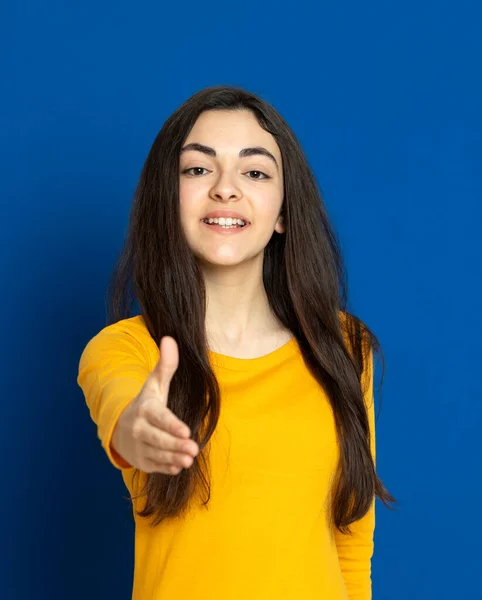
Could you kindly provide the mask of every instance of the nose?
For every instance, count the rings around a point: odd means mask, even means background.
[[[227,173],[223,173],[217,180],[210,191],[210,197],[218,201],[229,201],[238,200],[242,197],[242,192],[236,184],[233,176],[231,176]]]

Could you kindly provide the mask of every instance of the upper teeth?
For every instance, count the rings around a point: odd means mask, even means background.
[[[215,218],[203,219],[204,222],[215,223],[221,225],[225,225],[229,226],[234,225],[244,225],[246,224],[244,220],[232,218],[227,217],[229,218]]]

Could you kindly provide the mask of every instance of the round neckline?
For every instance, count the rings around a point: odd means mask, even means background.
[[[295,354],[297,350],[297,341],[295,335],[281,346],[265,355],[253,358],[240,358],[231,356],[208,350],[209,355],[216,366],[227,369],[241,371],[258,370],[262,370],[279,363],[285,359]]]

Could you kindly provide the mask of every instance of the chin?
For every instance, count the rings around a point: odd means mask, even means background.
[[[231,267],[236,266],[245,261],[239,257],[214,257],[203,255],[198,257],[201,263],[207,266],[214,267]]]
[[[263,261],[263,249],[259,252],[252,252],[240,251],[240,248],[234,248],[226,245],[224,248],[214,247],[216,248],[205,247],[203,248],[195,247],[193,251],[196,259],[199,263],[208,267],[233,267],[259,260]]]

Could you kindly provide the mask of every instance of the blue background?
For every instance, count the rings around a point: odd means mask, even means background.
[[[1,599],[130,599],[133,558],[132,516],[120,474],[108,464],[76,380],[79,357],[87,341],[104,326],[106,283],[123,239],[134,188],[148,150],[166,117],[191,95],[205,86],[234,83],[262,96],[279,110],[298,135],[321,187],[344,250],[351,289],[351,307],[380,337],[387,364],[377,429],[378,471],[387,488],[400,500],[396,513],[378,503],[373,565],[374,599],[482,599],[480,584],[482,479],[481,426],[481,255],[480,232],[482,184],[480,59],[482,54],[480,9],[477,2],[372,2],[292,4],[282,8],[280,2],[118,3],[17,2],[2,6],[0,22],[1,84],[1,237],[2,386],[0,447],[2,455]]]

